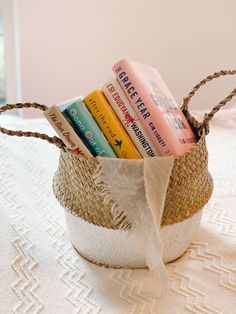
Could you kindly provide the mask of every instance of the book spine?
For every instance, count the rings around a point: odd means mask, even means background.
[[[123,91],[118,82],[114,77],[104,84],[103,89],[102,87],[104,93],[110,104],[120,120],[122,124],[133,141],[139,151],[143,157],[151,157],[158,156],[158,152],[144,129],[137,115]]]
[[[74,152],[79,155],[84,155],[88,157],[89,157],[93,156],[81,140],[70,124],[66,119],[57,106],[52,106],[47,109],[44,113],[45,118],[47,119],[58,135],[62,140],[67,147]]]
[[[179,108],[177,106],[171,94],[158,73],[155,69],[142,65],[130,62],[125,60],[121,60],[113,66],[113,70],[116,76],[118,81],[140,119],[143,125],[158,151],[161,156],[174,155],[176,156],[184,154],[188,149],[192,148],[196,140],[194,135],[186,119]]]
[[[116,158],[117,156],[106,139],[104,135],[89,111],[86,107],[81,97],[67,107],[65,109],[63,112],[72,122],[75,129],[83,138],[85,140],[95,156],[109,157]]]
[[[104,95],[100,90],[95,90],[88,95],[84,98],[84,102],[97,122],[104,134],[110,144],[116,153],[119,158],[132,159],[141,159],[142,157],[138,151],[130,138],[123,127]]]

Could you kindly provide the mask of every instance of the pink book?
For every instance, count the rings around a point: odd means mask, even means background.
[[[177,156],[184,154],[188,150],[193,147],[196,141],[196,138],[188,122],[156,69],[133,61],[121,60],[113,66],[113,70],[122,88],[140,119],[140,120],[158,151],[159,155],[164,156],[172,155]]]

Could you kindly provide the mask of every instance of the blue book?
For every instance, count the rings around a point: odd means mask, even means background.
[[[81,96],[68,102],[66,102],[59,106],[60,109],[66,117],[70,119],[75,130],[84,140],[88,145],[92,152],[94,156],[110,157],[117,158],[116,154],[105,137],[103,133],[92,116],[90,112],[85,105]]]

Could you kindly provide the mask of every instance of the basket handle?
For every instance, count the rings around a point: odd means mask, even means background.
[[[9,135],[9,136],[28,137],[41,138],[39,139],[45,140],[61,149],[65,149],[65,145],[61,139],[56,136],[52,137],[42,133],[25,131],[18,130],[18,131],[9,130],[5,128],[0,125],[0,131],[1,133]],[[7,111],[14,109],[27,108],[33,108],[38,109],[44,111],[45,111],[49,108],[45,105],[43,105],[36,103],[19,103],[15,104],[7,104],[1,107],[0,108],[0,114]]]
[[[219,77],[229,75],[234,75],[236,74],[236,70],[222,70],[220,71],[208,76],[204,79],[194,86],[187,96],[183,99],[183,102],[181,107],[182,111],[186,112],[188,111],[188,107],[190,100],[195,94],[198,89],[210,81]],[[205,114],[205,117],[203,121],[200,125],[199,133],[201,133],[204,128],[207,135],[209,132],[209,123],[215,114],[217,112],[221,109],[220,108],[227,104],[235,95],[236,97],[236,88],[234,88],[228,96],[219,102],[219,104],[214,107],[213,108],[208,114]]]

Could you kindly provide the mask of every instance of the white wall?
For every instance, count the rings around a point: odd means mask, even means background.
[[[106,80],[112,76],[111,65],[122,58],[128,58],[155,66],[161,74],[178,102],[181,102],[182,98],[190,89],[192,85],[208,74],[221,69],[236,68],[236,0],[181,0],[177,1],[169,0],[151,0],[141,1],[121,0],[117,1],[107,0],[92,1],[70,0],[18,0],[18,8],[21,76],[22,94],[23,101],[35,101],[47,104],[53,104],[80,94],[84,95],[93,89],[99,87]],[[193,102],[193,107],[203,108],[214,104],[229,92],[235,85],[235,78],[229,78],[213,84],[202,92]]]
[[[15,34],[15,21],[14,0],[0,0],[0,8],[3,21],[3,31],[4,43],[2,48],[4,52],[4,58],[3,65],[4,69],[2,74],[1,72],[1,77],[5,82],[6,101],[9,103],[14,103],[19,100],[20,96],[20,87],[18,73],[19,75],[17,62],[18,60],[18,54],[19,56],[18,49],[17,40]]]

